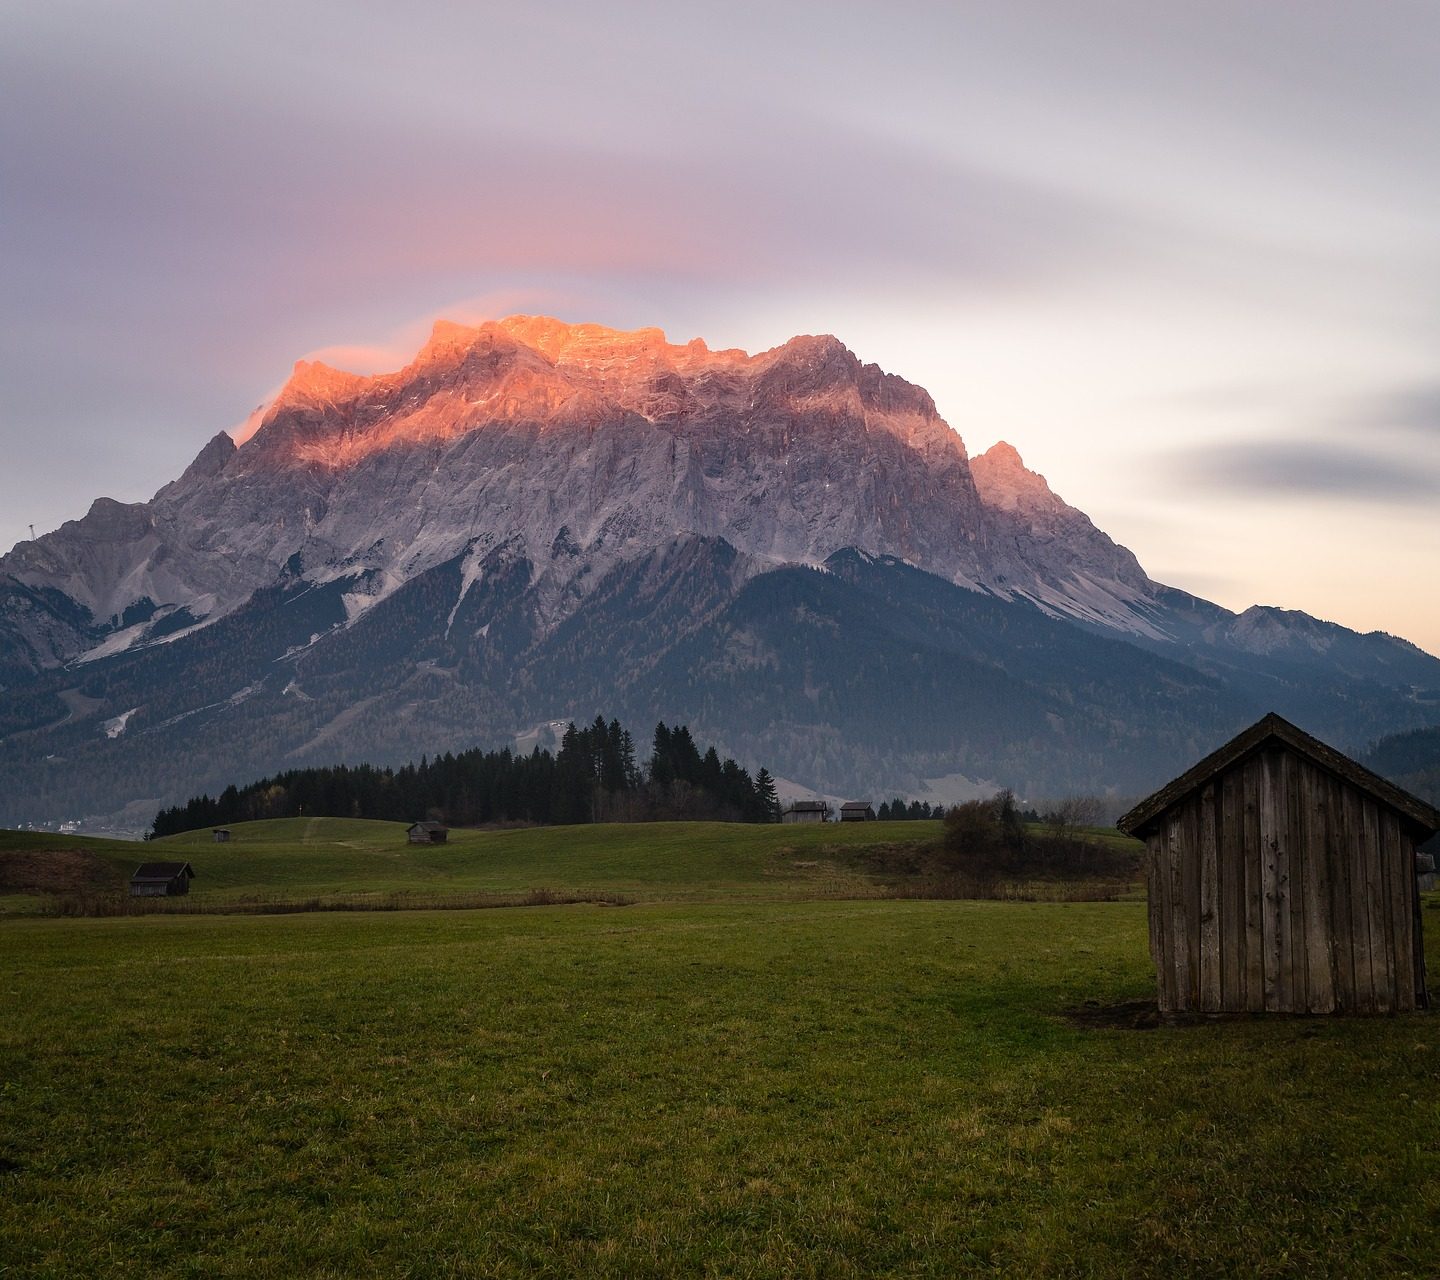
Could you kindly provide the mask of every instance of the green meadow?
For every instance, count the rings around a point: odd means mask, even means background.
[[[1146,1029],[1108,1024],[1096,1011],[1151,995],[1144,902],[913,901],[883,898],[846,842],[933,840],[926,823],[817,830],[680,825],[453,833],[449,846],[411,849],[383,824],[301,821],[239,827],[230,846],[199,835],[141,846],[65,841],[127,874],[138,857],[185,857],[196,865],[194,901],[361,893],[583,891],[621,895],[634,904],[75,919],[25,917],[18,893],[0,923],[0,1276],[946,1276],[1433,1275],[1440,1247],[1440,1019],[1265,1019]],[[45,837],[0,838],[0,852],[45,845]],[[1440,930],[1428,936],[1432,973],[1440,970]]]
[[[710,823],[603,824],[506,830],[452,830],[445,845],[409,845],[403,823],[300,817],[238,824],[229,843],[215,844],[208,829],[142,844],[14,832],[0,833],[0,860],[9,849],[60,847],[83,850],[94,858],[96,874],[91,890],[119,891],[139,860],[189,860],[196,873],[191,896],[196,905],[305,898],[359,900],[407,895],[422,901],[465,893],[520,894],[540,889],[571,895],[619,895],[644,900],[764,899],[872,894],[877,886],[846,852],[877,844],[920,844],[938,839],[939,822],[910,822],[793,826]],[[6,894],[0,888],[0,911],[32,911],[40,905],[31,894]]]

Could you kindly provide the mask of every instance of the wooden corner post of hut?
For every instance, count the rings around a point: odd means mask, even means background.
[[[1150,944],[1162,1013],[1386,1013],[1428,1008],[1415,847],[1440,829],[1440,812],[1272,713],[1138,805],[1117,822],[1121,830],[1144,840]]]

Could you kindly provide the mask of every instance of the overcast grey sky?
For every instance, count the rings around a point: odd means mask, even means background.
[[[1440,648],[1440,6],[1429,3],[1226,3],[748,4],[224,3],[48,0],[0,5],[0,543],[81,514],[97,494],[138,501],[175,476],[215,431],[238,425],[304,355],[368,371],[401,363],[434,317],[539,312],[760,350],[799,332],[833,332],[861,356],[926,387],[974,453],[1003,437],[1160,578],[1231,605],[1280,604]]]

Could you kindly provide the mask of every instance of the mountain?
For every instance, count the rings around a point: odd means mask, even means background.
[[[222,433],[147,504],[98,499],[84,517],[0,557],[0,769],[9,780],[0,821],[136,812],[285,764],[364,758],[392,760],[462,745],[502,743],[543,721],[596,714],[686,720],[736,754],[828,792],[918,790],[929,777],[1004,782],[1032,794],[1079,788],[1141,789],[1272,707],[1343,744],[1426,722],[1440,703],[1440,662],[1411,645],[1271,608],[1233,613],[1160,584],[1002,443],[973,460],[922,389],[859,360],[833,337],[800,337],[758,355],[530,316],[469,327],[440,323],[412,362],[396,373],[362,377],[304,361],[241,444]]]
[[[1433,804],[1440,805],[1440,724],[1386,736],[1374,743],[1361,761],[1371,769]]]

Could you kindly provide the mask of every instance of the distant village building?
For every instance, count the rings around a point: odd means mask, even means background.
[[[1124,815],[1116,825],[1146,842],[1149,936],[1162,1012],[1388,1013],[1428,1007],[1415,847],[1440,829],[1440,812],[1272,713]]]
[[[831,819],[828,803],[818,800],[798,800],[791,803],[781,814],[781,823],[800,823],[827,822]]]
[[[859,821],[874,821],[877,817],[876,812],[868,801],[852,801],[843,803],[840,807],[840,822]]]
[[[189,862],[146,862],[137,867],[129,882],[130,896],[174,896],[188,894],[190,881],[195,875]]]
[[[214,843],[225,843],[231,841],[231,830],[224,828],[214,828],[212,834]]]
[[[442,823],[434,821],[423,821],[412,824],[408,829],[408,839],[411,844],[441,844],[447,842],[448,830]]]

